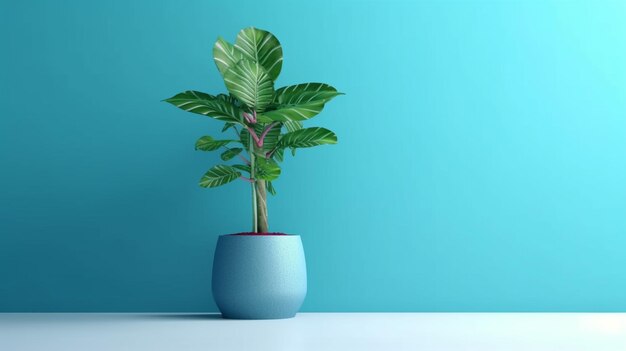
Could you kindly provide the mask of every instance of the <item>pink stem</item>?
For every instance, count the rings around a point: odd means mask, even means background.
[[[253,115],[250,114],[246,112],[243,112],[243,115],[247,122],[253,124],[254,124],[257,122],[257,118],[256,111],[253,111]]]
[[[244,111],[243,115],[245,119],[248,123],[252,123],[252,116],[249,114],[245,112]]]
[[[271,158],[273,154],[277,151],[278,147],[276,147],[270,151],[266,153],[266,159],[269,158]]]
[[[268,125],[262,133],[260,137],[258,136],[257,135],[253,128],[249,126],[246,126],[247,130],[248,128],[249,133],[253,138],[256,144],[259,148],[263,147],[263,145],[264,139],[270,130],[275,126],[277,122],[273,122],[269,125]],[[254,111],[254,116],[256,122],[256,111]],[[244,117],[248,118],[245,113],[244,112]]]
[[[251,183],[255,182],[254,181],[253,179],[242,176],[240,176],[241,179]]]
[[[271,124],[266,127],[266,128],[262,133],[258,141],[257,142],[258,147],[262,147],[263,145],[264,139],[267,134],[277,122],[272,122]]]
[[[254,129],[249,126],[246,126],[249,132],[249,133],[253,138],[256,144],[259,145],[260,142],[260,140],[258,136],[256,134],[254,130]],[[260,147],[261,147],[262,146],[262,142]]]

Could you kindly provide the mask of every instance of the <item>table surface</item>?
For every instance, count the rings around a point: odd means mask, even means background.
[[[244,350],[248,351],[313,350],[325,351],[332,350],[420,350],[437,351],[441,350],[564,351],[578,350],[601,351],[626,351],[626,314],[616,313],[300,313],[294,319],[278,320],[226,320],[215,314],[56,314],[0,314],[0,350],[20,351],[25,350],[88,350],[92,351],[107,350],[123,351],[158,350]]]

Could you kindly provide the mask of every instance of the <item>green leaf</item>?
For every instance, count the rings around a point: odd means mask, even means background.
[[[287,131],[291,132],[302,129],[303,127],[303,126],[302,122],[298,121],[287,121],[282,124],[286,127]]]
[[[251,169],[250,165],[246,165],[236,164],[231,167],[233,167],[239,170],[241,170],[250,173]]]
[[[232,142],[236,142],[236,140],[216,140],[209,136],[204,136],[197,140],[195,146],[196,150],[207,151],[213,151]]]
[[[266,188],[268,192],[272,195],[276,195],[276,191],[271,181],[266,181]]]
[[[275,110],[267,111],[260,115],[259,120],[263,122],[274,121],[301,121],[309,119],[320,113],[323,108],[325,103],[337,96],[343,94],[338,92],[334,87],[324,83],[304,83],[283,87],[276,90],[273,104],[276,108]]]
[[[219,94],[215,96],[218,98],[238,108],[242,106],[241,105],[240,101],[235,98],[234,96],[225,94]]]
[[[284,160],[284,148],[278,148],[273,152],[272,156],[276,161],[281,162]]]
[[[240,31],[237,37],[234,47],[247,59],[259,63],[268,73],[271,79],[275,81],[279,75],[282,67],[283,56],[281,44],[274,35],[266,31],[252,27],[248,27]]]
[[[224,74],[224,80],[227,88],[231,94],[250,108],[258,111],[262,111],[272,102],[274,91],[272,80],[265,70],[260,64],[244,59],[243,59]]]
[[[278,106],[278,109],[274,110],[266,111],[257,115],[259,121],[266,123],[274,121],[279,121],[283,122],[290,121],[301,121],[309,119],[315,116],[321,112],[324,106],[324,102],[314,102],[295,106]]]
[[[281,133],[282,123],[277,123],[269,130],[264,139],[263,144],[263,150],[265,153],[270,151],[274,149],[278,143]],[[261,129],[264,130],[268,125],[263,125]],[[256,135],[260,136],[262,132]]]
[[[228,130],[230,128],[234,127],[235,125],[235,124],[230,122],[226,122],[221,131],[224,132]]]
[[[167,102],[186,111],[195,113],[207,116],[226,122],[242,124],[241,113],[240,109],[231,103],[222,98],[210,95],[205,93],[194,91],[185,91],[165,100]]]
[[[318,127],[313,127],[311,128],[307,128],[284,134],[279,141],[279,147],[302,148],[326,144],[337,144],[337,136],[331,131],[327,129]]]
[[[213,54],[214,60],[220,73],[224,76],[225,72],[229,69],[235,66],[243,56],[242,52],[236,50],[234,46],[223,39],[223,38],[219,37],[218,38],[214,45],[213,50]]]
[[[242,128],[239,134],[240,139],[240,143],[247,149],[249,148],[249,141],[250,135],[248,130],[246,129],[248,128]]]
[[[334,87],[324,83],[302,83],[300,84],[283,87],[277,90],[275,96],[275,103],[279,105],[288,106],[295,106],[315,102],[320,102],[325,103],[337,96],[342,94],[337,91]]]
[[[265,153],[269,152],[274,149],[277,144],[279,139],[282,126],[280,122],[272,127],[269,132],[265,136],[262,150],[258,150],[257,153],[264,157],[265,157]],[[250,134],[246,127],[241,129],[240,136],[240,141],[243,146],[248,147]],[[265,129],[269,125],[264,123],[258,123],[254,125],[254,129],[258,137],[260,137]]]
[[[207,188],[220,186],[231,182],[241,176],[241,173],[233,167],[224,165],[219,165],[214,167],[207,171],[200,181],[200,186]]]
[[[256,160],[255,170],[256,169],[255,177],[259,179],[264,179],[262,180],[270,181],[274,180],[278,178],[281,172],[279,165],[273,160],[260,157],[256,159]]]
[[[225,151],[221,154],[221,159],[225,161],[227,161],[231,159],[240,154],[243,150],[242,148],[232,148]]]

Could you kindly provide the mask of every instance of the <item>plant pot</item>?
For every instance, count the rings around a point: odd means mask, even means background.
[[[214,258],[212,284],[213,297],[224,318],[241,319],[277,319],[294,317],[301,306],[306,295],[307,285],[306,263],[300,235],[221,235],[218,240]]]

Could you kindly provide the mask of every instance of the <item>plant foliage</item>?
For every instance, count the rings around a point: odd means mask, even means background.
[[[228,94],[213,95],[195,91],[186,91],[175,95],[165,101],[183,110],[213,118],[224,123],[222,131],[230,137],[217,139],[210,136],[203,136],[196,142],[195,149],[205,151],[222,151],[220,156],[223,161],[235,161],[237,163],[217,165],[207,171],[200,181],[201,187],[218,187],[240,178],[252,184],[254,198],[261,181],[263,191],[268,190],[273,196],[276,192],[273,182],[282,174],[280,164],[284,159],[285,150],[289,149],[294,156],[296,149],[337,143],[337,136],[330,130],[318,127],[305,128],[302,123],[318,115],[329,101],[341,94],[332,86],[322,83],[304,83],[275,88],[275,83],[282,69],[283,55],[281,44],[275,36],[267,31],[251,27],[240,30],[234,45],[219,37],[213,47],[213,58],[225,84]],[[256,217],[257,201],[253,198],[253,209]],[[253,229],[257,230],[255,217]]]

